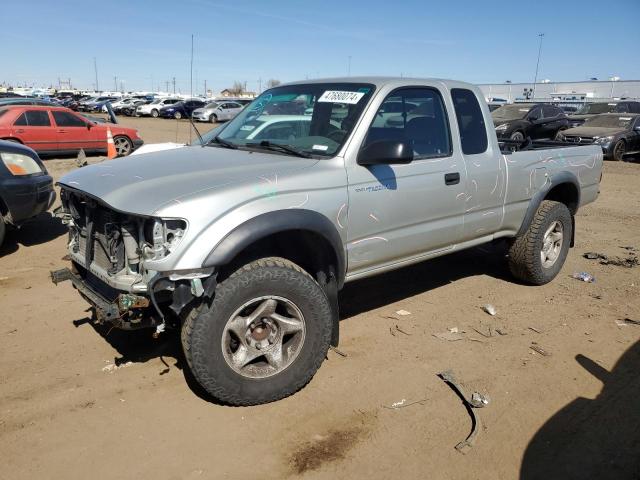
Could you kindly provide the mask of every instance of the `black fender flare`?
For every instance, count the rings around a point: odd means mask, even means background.
[[[550,181],[546,183],[544,187],[537,192],[532,197],[519,230],[518,231],[516,236],[524,235],[529,227],[538,208],[542,202],[553,188],[561,184],[570,183],[575,187],[578,195],[576,206],[576,211],[572,215],[572,223],[574,223],[574,215],[577,211],[580,204],[580,197],[581,191],[579,182],[577,178],[573,173],[566,171],[562,171],[549,177]],[[575,232],[575,228],[573,228],[572,237]],[[573,237],[571,243],[573,246]]]
[[[338,288],[342,287],[346,273],[346,257],[342,240],[334,224],[325,216],[315,211],[303,209],[287,209],[285,210],[278,210],[261,214],[239,225],[226,235],[209,253],[202,264],[203,268],[224,265],[231,261],[234,257],[251,244],[270,235],[287,230],[306,230],[317,234],[326,239],[333,249],[336,257],[336,277]]]

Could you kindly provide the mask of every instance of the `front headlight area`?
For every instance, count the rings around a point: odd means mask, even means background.
[[[34,159],[27,155],[16,153],[1,152],[0,154],[0,158],[11,174],[15,176],[22,176],[43,173],[43,170],[40,166]]]
[[[140,248],[142,256],[145,260],[150,260],[157,261],[167,256],[177,248],[185,233],[187,226],[186,221],[179,219],[158,219],[146,219],[143,226],[141,238],[143,241]]]
[[[505,124],[507,123],[496,126],[495,129],[497,131],[506,131],[508,127],[508,125],[509,124]]]
[[[603,137],[599,137],[594,139],[594,143],[601,145],[606,144],[607,144],[613,141],[614,137],[615,136],[607,136]]]

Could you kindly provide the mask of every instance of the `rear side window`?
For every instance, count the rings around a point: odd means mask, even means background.
[[[86,123],[82,120],[74,115],[67,112],[61,111],[52,111],[57,126],[62,127],[86,127]]]
[[[46,111],[27,111],[20,115],[13,125],[20,126],[50,126],[50,122],[48,114]]]
[[[457,88],[451,90],[451,93],[460,132],[462,149],[463,153],[469,155],[482,153],[487,150],[488,142],[485,123],[481,108],[475,95],[471,90]]]

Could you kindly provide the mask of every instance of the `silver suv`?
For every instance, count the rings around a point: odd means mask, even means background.
[[[194,146],[105,162],[74,171],[60,180],[62,207],[58,214],[69,227],[70,268],[52,272],[53,282],[68,280],[94,308],[96,320],[125,329],[152,328],[159,335],[166,329],[180,329],[185,357],[197,381],[216,399],[235,405],[252,405],[280,399],[301,389],[320,367],[330,345],[338,344],[338,292],[345,283],[502,238],[508,240],[509,267],[517,279],[537,286],[551,281],[560,271],[574,238],[574,216],[580,207],[597,199],[603,158],[600,146],[555,147],[530,143],[498,142],[488,108],[478,87],[451,80],[391,78],[341,78],[278,86],[263,93],[230,122],[213,130]]]

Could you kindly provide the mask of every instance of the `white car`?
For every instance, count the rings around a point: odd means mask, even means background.
[[[182,99],[178,98],[159,98],[148,104],[141,105],[137,107],[136,112],[136,116],[150,116],[154,118],[158,118],[160,109],[169,105],[182,101]]]
[[[200,121],[204,121],[213,123],[230,120],[236,116],[245,107],[241,104],[234,101],[214,101],[201,108],[195,109],[192,114],[192,119]]]

